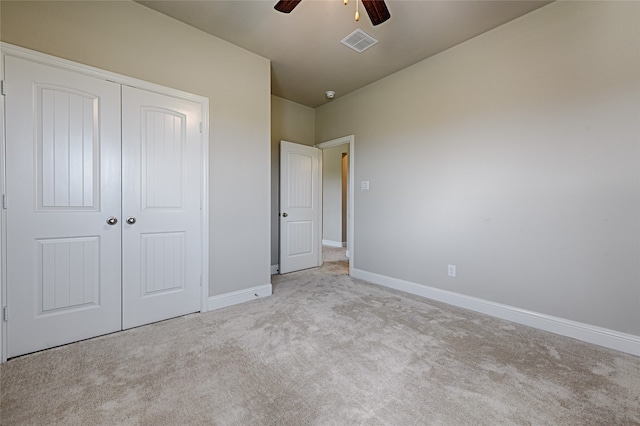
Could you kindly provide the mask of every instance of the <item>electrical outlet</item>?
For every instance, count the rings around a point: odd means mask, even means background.
[[[453,265],[449,264],[448,267],[448,276],[451,277],[456,277],[456,265]]]

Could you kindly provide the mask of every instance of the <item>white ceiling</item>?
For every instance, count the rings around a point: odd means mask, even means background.
[[[543,6],[550,1],[524,0],[385,0],[392,18],[374,28],[360,3],[360,22],[354,20],[356,0],[350,0],[346,7],[341,0],[304,0],[289,14],[278,13],[273,7],[278,0],[138,0],[139,3],[271,60],[272,74],[272,94],[314,108],[330,101],[324,96],[327,90],[334,90],[337,98]],[[359,54],[339,42],[358,27],[378,40],[378,44]]]

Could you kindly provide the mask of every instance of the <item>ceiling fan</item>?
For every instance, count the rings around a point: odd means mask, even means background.
[[[388,20],[391,16],[385,3],[384,0],[360,0],[365,8],[374,26],[378,25]],[[274,8],[278,11],[284,13],[289,13],[299,4],[301,0],[279,0]],[[357,2],[356,4],[356,22],[359,18],[359,13],[357,9]],[[344,0],[344,4],[347,4],[348,0]]]

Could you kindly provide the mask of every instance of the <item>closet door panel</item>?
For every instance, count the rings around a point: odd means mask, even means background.
[[[121,233],[120,224],[107,225],[108,217],[120,218],[121,209],[120,186],[120,86],[114,83],[10,56],[5,56],[6,99],[7,251],[8,357],[15,356],[115,331],[121,328],[121,287],[120,283]]]
[[[124,86],[123,92],[123,215],[125,222],[123,229],[123,329],[199,311],[201,304],[201,288],[202,242],[200,218],[202,173],[202,140],[200,130],[202,115],[200,104],[181,99]]]

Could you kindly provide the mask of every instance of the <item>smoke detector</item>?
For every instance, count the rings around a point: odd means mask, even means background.
[[[333,99],[335,96],[335,92],[331,90],[327,91],[326,90],[325,94],[328,99]]]

